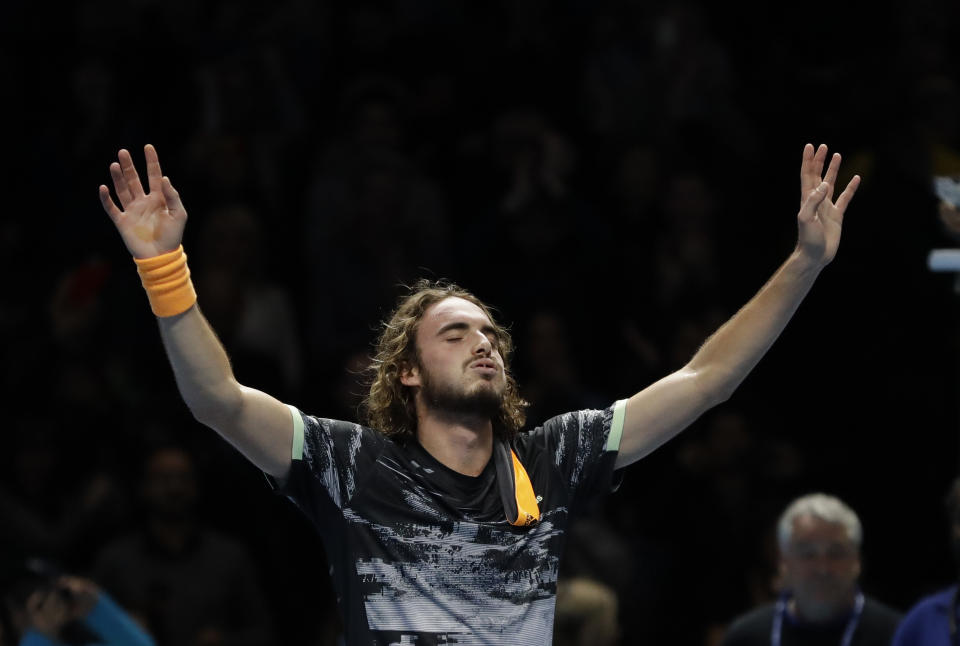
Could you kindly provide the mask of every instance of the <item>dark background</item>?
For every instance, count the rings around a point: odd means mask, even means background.
[[[795,245],[799,160],[804,143],[824,143],[844,155],[843,179],[859,172],[864,181],[848,212],[841,247],[780,339],[732,398],[652,456],[629,469],[623,486],[573,533],[565,574],[589,574],[618,591],[625,643],[708,643],[733,616],[770,597],[773,566],[772,522],[792,497],[815,490],[837,494],[858,512],[865,528],[863,588],[899,610],[954,579],[941,500],[957,470],[957,295],[952,276],[926,270],[929,249],[956,246],[957,239],[939,220],[930,182],[934,174],[960,174],[959,5],[945,1],[747,9],[747,3],[418,1],[342,3],[89,0],[55,11],[39,3],[7,2],[1,27],[0,90],[5,110],[2,163],[4,214],[0,228],[3,431],[0,435],[1,549],[43,553],[79,573],[89,573],[103,544],[136,526],[140,459],[159,443],[185,442],[197,458],[205,522],[249,549],[281,643],[320,643],[333,609],[320,543],[290,505],[271,496],[257,471],[191,417],[179,399],[132,262],[95,195],[120,147],[130,149],[142,173],[142,145],[152,142],[190,214],[185,241],[202,307],[229,350],[238,379],[317,415],[353,418],[358,378],[377,326],[408,283],[422,276],[453,279],[496,307],[516,340],[515,373],[532,403],[531,423],[575,407],[608,405],[684,364],[704,339],[764,283]]]

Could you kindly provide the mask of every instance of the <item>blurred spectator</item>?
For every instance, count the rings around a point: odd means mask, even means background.
[[[647,582],[638,583],[637,561],[648,554],[637,554],[636,542],[631,542],[600,513],[596,510],[590,510],[587,514],[575,520],[571,525],[560,572],[561,581],[565,578],[576,579],[581,578],[590,579],[609,587],[620,599],[630,599],[643,594],[643,588]]]
[[[938,206],[938,213],[939,219],[944,231],[955,241],[960,242],[960,208],[941,200]]]
[[[617,159],[615,169],[609,182],[609,189],[612,199],[612,206],[617,224],[638,232],[640,240],[647,239],[654,226],[658,224],[656,216],[659,211],[657,204],[660,192],[661,165],[656,148],[650,144],[634,144],[624,149]]]
[[[669,639],[671,634],[680,641],[701,641],[704,631],[724,627],[730,616],[749,604],[771,600],[769,569],[763,539],[763,526],[781,509],[774,509],[786,491],[792,491],[802,474],[802,463],[795,446],[771,436],[772,427],[759,430],[757,421],[729,404],[709,412],[696,423],[696,430],[674,443],[665,455],[662,478],[672,495],[662,502],[655,493],[641,494],[643,513],[637,528],[629,533],[637,549],[652,550],[654,556],[663,551],[662,544],[668,544],[673,562],[669,573],[642,563],[660,580],[653,593],[645,592],[653,604],[671,607],[688,602],[690,622],[681,627],[655,613],[650,620],[651,628],[659,639]]]
[[[150,140],[178,168],[195,220],[234,237],[220,263],[187,240],[206,310],[235,347],[230,356],[253,384],[323,402],[353,420],[373,325],[402,282],[426,275],[451,277],[488,296],[521,325],[560,303],[565,308],[518,343],[518,358],[538,356],[522,383],[541,417],[565,396],[621,397],[687,359],[729,303],[726,291],[753,280],[733,278],[776,254],[792,227],[757,207],[777,203],[780,178],[766,145],[822,137],[845,155],[839,185],[857,171],[864,179],[850,226],[870,234],[849,236],[830,280],[798,315],[845,311],[845,331],[825,340],[838,352],[838,385],[849,366],[864,378],[841,386],[853,414],[813,426],[804,407],[768,426],[733,411],[702,420],[702,429],[652,455],[622,486],[632,502],[608,513],[635,558],[616,573],[633,581],[630,595],[620,597],[624,626],[650,621],[698,635],[719,610],[691,617],[690,590],[746,608],[740,573],[747,572],[750,601],[770,600],[776,544],[772,531],[749,541],[761,519],[819,472],[850,488],[883,486],[869,472],[839,469],[877,424],[912,427],[922,441],[887,449],[932,473],[953,468],[957,427],[956,368],[956,296],[936,283],[923,262],[931,246],[960,242],[960,216],[930,194],[931,175],[960,173],[959,2],[902,3],[876,14],[870,30],[846,30],[858,8],[834,5],[831,20],[808,21],[800,4],[777,12],[739,12],[700,0],[677,2],[472,3],[461,0],[253,3],[80,0],[65,11],[13,0],[1,20],[0,93],[11,111],[0,168],[11,190],[0,228],[0,265],[9,279],[0,298],[0,378],[11,415],[0,438],[0,554],[26,546],[80,568],[126,523],[138,466],[125,459],[155,432],[141,411],[163,408],[170,427],[189,434],[196,424],[178,403],[159,340],[141,333],[153,320],[148,309],[116,306],[143,296],[90,190],[103,179],[105,153]],[[322,554],[307,523],[263,503],[262,477],[212,433],[195,439],[211,499],[207,522],[244,538],[267,581],[281,643],[311,643],[319,622],[296,611],[302,604],[336,613]],[[919,522],[932,515],[915,508],[873,547],[907,550],[913,558],[874,579],[912,603],[927,578],[944,572]],[[766,391],[812,387],[807,375],[820,369],[801,362],[744,385],[737,399],[770,409]],[[590,533],[611,553],[622,549],[602,524],[584,523],[567,563],[594,566]],[[776,351],[804,359],[808,340],[792,341],[788,332]],[[222,213],[238,204],[258,221],[253,229]],[[907,477],[894,488],[921,494],[929,479]],[[653,632],[647,643],[692,643],[694,638]],[[676,495],[663,502],[660,470],[676,478]],[[257,248],[255,263],[235,267],[233,250]],[[245,520],[252,515],[279,528],[269,536]],[[565,355],[561,335],[576,335],[578,355]],[[830,436],[833,451],[821,453],[817,435]],[[776,435],[800,428],[794,445]],[[817,391],[835,390],[826,375]]]
[[[25,563],[6,565],[0,575],[0,646],[55,646],[61,644],[95,643],[104,646],[153,646],[154,640],[104,592],[92,581],[81,577],[59,574],[51,563],[30,558]]]
[[[661,196],[663,217],[656,240],[657,282],[659,289],[655,297],[659,306],[668,311],[674,311],[688,303],[701,303],[710,298],[715,298],[722,278],[716,270],[721,265],[718,248],[724,245],[719,224],[723,215],[723,206],[718,196],[700,171],[692,168],[677,168],[668,173],[663,179]]]
[[[255,386],[287,398],[294,397],[300,392],[303,358],[293,299],[284,287],[264,277],[262,262],[264,253],[262,228],[256,213],[247,205],[235,204],[215,209],[203,219],[197,247],[196,278],[198,287],[205,295],[203,312],[217,331],[241,374],[257,375]]]
[[[783,513],[777,525],[777,535],[780,552],[781,596],[775,604],[768,604],[736,619],[725,635],[722,644],[726,646],[761,646],[783,644],[885,646],[889,643],[900,617],[899,613],[862,593],[858,585],[861,570],[860,555],[862,528],[857,515],[839,499],[823,494],[812,494],[794,500]]]
[[[264,36],[275,27],[257,6],[243,3],[223,3],[211,8],[212,32],[204,42],[216,53],[193,70],[194,92],[198,98],[196,121],[197,127],[193,155],[198,163],[194,169],[205,180],[202,184],[213,204],[243,200],[251,201],[274,214],[283,214],[297,205],[286,188],[292,166],[287,161],[292,151],[296,150],[307,129],[307,115],[300,89],[294,85],[281,44],[269,42]],[[218,145],[235,146],[243,160],[229,160],[216,154]],[[253,37],[238,41],[232,36],[238,28]],[[229,173],[217,168],[228,160],[233,168]]]
[[[726,159],[731,155],[739,159],[747,159],[757,150],[758,142],[754,128],[737,103],[738,70],[733,64],[727,46],[717,38],[706,7],[701,3],[686,1],[664,3],[654,21],[652,58],[655,77],[653,84],[661,101],[660,114],[674,132],[675,141],[690,154],[701,156],[708,155],[717,172],[724,172],[723,161],[713,155]],[[704,149],[705,139],[715,139],[715,146]],[[691,131],[701,135],[690,137],[684,134]]]
[[[931,74],[916,79],[912,88],[911,106],[915,133],[924,154],[920,161],[918,170],[924,171],[930,176],[945,175],[960,176],[960,87],[955,79],[941,74]]]
[[[363,77],[348,85],[343,92],[339,108],[340,123],[333,141],[326,151],[327,159],[320,161],[325,168],[337,163],[353,149],[388,150],[404,153],[409,151],[409,146],[418,143],[409,141],[408,128],[413,97],[407,87],[395,79],[382,77]]]
[[[523,351],[518,354],[518,373],[523,395],[531,404],[527,411],[527,423],[531,428],[542,423],[548,418],[571,409],[603,408],[604,398],[590,390],[583,380],[584,372],[579,363],[570,342],[570,334],[563,319],[556,313],[543,310],[535,313],[527,323],[525,332],[518,346]]]
[[[130,297],[139,279],[119,269],[117,263],[91,254],[61,269],[45,298],[46,330],[43,339],[27,345],[31,359],[20,366],[31,377],[48,383],[62,411],[68,412],[74,429],[110,438],[110,447],[106,442],[90,443],[87,449],[95,456],[101,448],[119,455],[125,452],[129,439],[118,435],[124,416],[138,417],[142,406],[154,397],[162,400],[168,385],[166,378],[161,381],[154,370],[143,370],[144,365],[163,358],[159,344],[144,347],[144,340],[133,332],[132,322],[146,319],[136,312],[132,317],[114,306]],[[132,345],[141,352],[135,367],[132,362]],[[121,268],[129,270],[129,257]]]
[[[384,314],[380,308],[394,299],[399,282],[412,283],[424,274],[442,276],[450,270],[450,251],[443,195],[437,183],[423,175],[409,157],[388,145],[396,122],[379,108],[368,115],[371,122],[354,132],[356,146],[333,147],[321,155],[321,163],[308,189],[306,215],[300,241],[306,277],[304,295],[309,313],[309,338],[313,355],[326,359],[340,354],[343,347],[363,347],[373,338],[372,323]]]
[[[948,587],[921,599],[909,610],[898,627],[891,646],[953,646],[956,642],[958,634],[958,605],[960,601],[959,586],[955,583]],[[955,567],[960,568],[960,477],[952,482],[945,501],[946,512],[949,525],[949,540]]]
[[[0,553],[30,552],[73,566],[82,564],[107,536],[126,520],[126,501],[121,485],[111,473],[84,459],[72,459],[84,454],[85,441],[61,436],[54,418],[36,415],[30,417],[24,416],[9,426],[10,436],[5,447],[8,452],[4,457],[4,471],[9,484],[0,484]]]
[[[614,646],[620,642],[620,636],[617,598],[612,589],[603,584],[587,578],[575,578],[557,581],[556,608],[553,645],[558,646]]]
[[[590,18],[587,49],[583,56],[580,84],[581,109],[584,126],[592,136],[599,137],[602,144],[612,145],[620,138],[655,134],[660,115],[657,97],[661,91],[656,85],[653,61],[650,54],[650,16],[643,13],[646,7],[641,4],[628,7],[598,9]]]
[[[145,515],[141,528],[108,544],[98,556],[94,569],[96,579],[122,603],[145,621],[161,646],[250,646],[270,643],[272,632],[264,598],[258,586],[254,567],[244,548],[234,540],[207,528],[197,516],[198,491],[193,460],[185,450],[175,447],[165,447],[152,451],[146,460],[141,491],[145,507]]]
[[[477,290],[496,289],[504,294],[497,305],[508,312],[561,301],[593,284],[603,253],[604,221],[590,217],[593,205],[580,194],[574,182],[579,152],[572,138],[553,123],[544,111],[528,106],[513,106],[497,114],[490,126],[463,139],[461,147],[461,163],[468,176],[463,182],[455,222],[456,250],[471,263],[464,262],[465,282],[475,285]]]

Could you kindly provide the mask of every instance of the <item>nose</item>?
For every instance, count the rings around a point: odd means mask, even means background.
[[[487,335],[480,331],[477,331],[478,337],[473,352],[480,356],[489,356],[492,352],[492,344]]]

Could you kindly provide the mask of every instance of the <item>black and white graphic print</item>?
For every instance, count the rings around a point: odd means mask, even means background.
[[[387,439],[380,433],[358,425],[303,415],[303,450],[282,490],[318,526],[331,562],[349,644],[417,644],[465,644],[528,645],[551,643],[557,579],[565,529],[580,500],[609,489],[615,452],[607,450],[614,407],[598,411],[580,411],[560,416],[517,438],[513,445],[541,499],[541,522],[531,527],[513,527],[504,517],[497,487],[489,487],[490,498],[481,507],[498,513],[478,516],[466,513],[450,490],[460,490],[467,477],[452,473],[423,452]]]

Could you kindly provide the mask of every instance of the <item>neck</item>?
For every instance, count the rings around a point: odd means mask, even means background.
[[[469,476],[478,476],[484,469],[492,456],[493,436],[492,421],[488,418],[470,415],[454,415],[419,407],[417,437],[421,445],[438,461],[454,471]]]
[[[788,606],[790,613],[802,622],[811,623],[826,623],[848,615],[854,608],[856,596],[856,591],[852,590],[849,595],[845,595],[841,601],[829,604],[818,603],[814,602],[808,603],[801,602],[795,597],[790,599]]]

